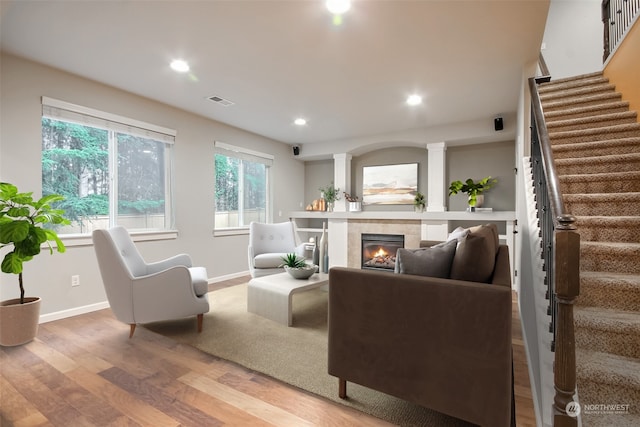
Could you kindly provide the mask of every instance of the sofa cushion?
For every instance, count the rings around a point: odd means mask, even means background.
[[[452,263],[450,275],[451,279],[479,282],[490,283],[493,273],[495,265],[495,261],[499,246],[499,240],[496,224],[488,224],[480,226],[469,228],[469,234],[462,240],[458,246]]]
[[[276,268],[282,266],[285,261],[281,258],[286,257],[287,253],[266,253],[255,256],[254,261],[254,268]]]
[[[398,249],[396,256],[396,272],[403,274],[408,274],[426,276],[440,278],[449,278],[452,261],[456,250],[457,241],[454,240],[428,248],[414,249]]]

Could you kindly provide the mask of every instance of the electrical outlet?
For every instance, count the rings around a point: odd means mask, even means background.
[[[80,282],[79,275],[75,275],[71,276],[71,286],[74,287],[79,286],[80,284]]]

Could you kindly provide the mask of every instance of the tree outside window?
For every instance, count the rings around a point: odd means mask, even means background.
[[[263,163],[216,153],[215,158],[215,229],[220,229],[248,227],[250,221],[266,222],[267,218],[268,184],[268,166]]]
[[[62,194],[66,198],[57,207],[64,210],[66,216],[72,220],[72,224],[57,231],[63,234],[87,234],[94,229],[122,225],[130,229],[165,229],[171,226],[170,215],[166,205],[169,192],[167,176],[168,164],[166,156],[170,148],[169,144],[151,139],[96,127],[43,117],[42,122],[42,182],[43,194]]]

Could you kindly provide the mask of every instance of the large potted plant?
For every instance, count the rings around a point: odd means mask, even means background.
[[[468,194],[468,204],[471,211],[474,211],[476,206],[481,206],[484,196],[482,193],[488,190],[498,181],[490,176],[488,176],[476,182],[472,179],[468,179],[464,182],[460,181],[454,181],[450,184],[449,191],[449,195],[454,195],[460,192]]]
[[[41,252],[41,245],[48,244],[50,253],[53,253],[53,241],[58,252],[64,252],[66,248],[53,229],[44,228],[45,225],[62,225],[69,224],[69,220],[63,217],[64,211],[52,208],[51,203],[63,200],[62,195],[48,195],[34,201],[31,193],[20,193],[15,185],[7,183],[0,183],[0,249],[9,248],[1,263],[1,272],[17,274],[21,297],[0,302],[0,345],[7,346],[21,345],[32,340],[37,332],[40,309],[40,297],[25,297],[25,293],[23,281],[23,264]]]

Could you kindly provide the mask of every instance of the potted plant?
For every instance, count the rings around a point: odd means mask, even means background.
[[[473,212],[479,201],[482,205],[483,196],[482,193],[488,190],[497,183],[497,179],[493,179],[490,175],[476,182],[472,179],[468,179],[464,182],[460,181],[454,181],[450,184],[449,191],[449,195],[454,195],[460,192],[468,194],[468,204]]]
[[[297,279],[307,279],[316,272],[316,265],[310,265],[306,263],[304,258],[300,257],[294,253],[290,253],[282,257],[283,262],[280,266],[285,268],[285,270],[293,277]]]
[[[340,189],[335,187],[332,181],[331,184],[326,187],[318,189],[321,191],[322,197],[327,203],[327,211],[333,211],[333,206],[335,202],[340,199],[339,193]]]
[[[426,202],[424,194],[417,192],[414,198],[414,207],[416,212],[423,212],[425,208]]]
[[[53,194],[45,196],[35,202],[31,193],[20,193],[15,185],[7,183],[0,183],[0,248],[8,248],[12,249],[4,256],[1,265],[1,272],[18,274],[18,282],[20,289],[20,297],[0,302],[0,345],[11,346],[23,344],[32,340],[37,332],[40,308],[40,297],[26,297],[23,282],[23,264],[41,252],[41,245],[48,244],[50,253],[54,253],[51,242],[55,242],[57,252],[65,252],[65,247],[55,231],[43,227],[48,224],[61,225],[70,223],[63,215],[64,211],[51,208],[52,203],[63,200],[62,196]]]

